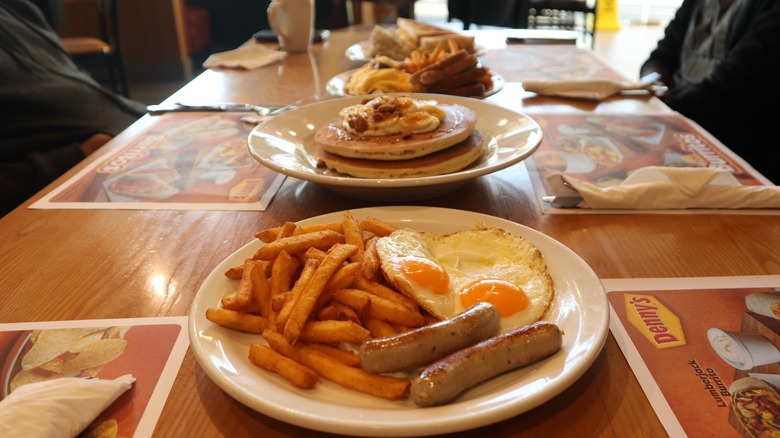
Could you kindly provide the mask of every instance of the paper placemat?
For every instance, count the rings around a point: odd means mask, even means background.
[[[132,388],[122,395],[95,420],[92,427],[116,430],[115,436],[130,437],[151,437],[189,345],[186,328],[188,317],[176,317],[67,321],[0,324],[0,364],[2,371],[0,378],[0,400],[19,386],[36,381],[66,377],[86,377],[112,379],[129,374],[136,378]],[[97,337],[98,342],[92,341],[94,348],[90,347],[90,369],[77,370],[73,363],[79,355],[69,353],[62,343],[66,341],[76,343],[86,338],[93,339]],[[26,358],[33,345],[38,339],[48,339],[52,342],[37,345],[35,356]],[[117,342],[106,342],[106,348],[99,348],[100,340],[123,340],[122,349],[116,350]],[[46,348],[54,349],[53,358],[44,362],[35,358],[46,357]],[[28,369],[21,369],[24,361]],[[43,331],[48,333],[41,338]]]
[[[780,364],[761,365],[748,370],[739,370],[721,358],[709,342],[706,332],[712,327],[736,332],[772,334],[769,338],[780,348],[780,320],[759,315],[749,310],[745,299],[749,294],[770,292],[780,295],[780,275],[768,276],[643,279],[603,279],[611,310],[610,329],[660,420],[670,436],[705,436],[734,437],[747,436],[735,414],[729,388],[734,381],[753,373],[776,373]]]
[[[169,113],[159,116],[147,116],[153,121],[147,128],[86,167],[73,177],[33,204],[31,208],[52,209],[225,210],[265,210],[283,181],[283,176],[259,164],[249,153],[247,139],[252,127],[240,120],[247,113]]]
[[[768,180],[711,135],[696,124],[678,113],[621,114],[613,113],[595,113],[553,114],[536,113],[530,114],[543,128],[544,136],[539,148],[526,162],[542,210],[544,214],[631,213],[709,213],[725,211],[731,213],[756,213],[756,210],[714,210],[710,209],[656,210],[611,210],[580,208],[558,208],[542,199],[554,194],[545,178],[552,173],[560,172],[603,187],[618,184],[625,180],[630,172],[640,168],[653,166],[670,167],[706,167],[728,170],[744,185],[773,185]],[[780,212],[776,210],[757,210],[763,214]]]

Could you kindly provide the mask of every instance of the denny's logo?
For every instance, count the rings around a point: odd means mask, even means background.
[[[625,294],[624,298],[629,322],[658,349],[662,349],[686,345],[684,334],[678,317],[654,297],[649,295]]]

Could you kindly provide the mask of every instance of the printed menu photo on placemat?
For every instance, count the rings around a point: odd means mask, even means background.
[[[687,279],[603,280],[611,308],[611,330],[660,419],[670,436],[696,436],[743,437],[776,436],[780,431],[780,276],[759,276],[755,277],[722,277],[707,279]]]
[[[544,135],[540,148],[526,161],[541,207],[545,213],[584,213],[605,211],[583,208],[560,208],[544,200],[555,194],[547,179],[549,175],[559,173],[604,188],[620,185],[633,171],[646,167],[669,168],[707,168],[724,170],[734,175],[739,184],[746,186],[772,185],[769,181],[711,135],[693,122],[677,113],[631,114],[533,114],[532,116],[542,127]],[[648,213],[654,210],[641,210]]]
[[[156,117],[150,126],[110,153],[92,163],[72,178],[32,205],[32,208],[73,209],[142,209],[265,210],[284,179],[281,175],[259,164],[249,153],[247,140],[251,127],[240,120],[242,115],[237,113],[172,113]]]
[[[111,381],[128,380],[133,383],[104,410],[95,412],[96,418],[70,418],[64,420],[70,424],[82,422],[89,424],[84,436],[111,436],[132,437],[151,436],[189,345],[186,330],[187,317],[42,322],[34,323],[0,324],[0,401],[22,388],[26,388],[22,395],[15,395],[13,403],[41,407],[45,405],[48,413],[70,412],[74,415],[86,415],[100,402],[101,390],[90,386],[89,382],[56,380],[66,378]],[[51,386],[33,391],[30,386],[47,382],[76,385],[83,396],[76,400],[68,395],[73,391],[71,386]],[[81,403],[78,410],[68,409],[57,403]],[[56,418],[41,418],[37,421],[64,421]],[[0,411],[8,406],[0,402]]]

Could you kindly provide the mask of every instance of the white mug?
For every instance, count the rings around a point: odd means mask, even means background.
[[[272,29],[277,35],[281,47],[287,51],[294,52],[307,51],[312,43],[314,31],[314,0],[273,0],[269,5],[267,11],[269,23]]]

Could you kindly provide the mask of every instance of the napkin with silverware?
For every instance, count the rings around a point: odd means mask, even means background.
[[[642,90],[649,89],[652,85],[644,81],[623,81],[608,79],[577,79],[573,80],[531,80],[522,82],[523,90],[536,93],[540,95],[565,97],[600,101],[624,91]]]
[[[210,55],[203,64],[204,67],[209,68],[223,67],[224,68],[239,68],[249,70],[277,62],[286,56],[286,52],[279,51],[270,49],[261,44],[250,41],[235,49]]]
[[[617,186],[601,187],[586,181],[560,173],[551,174],[546,179],[556,196],[570,199],[579,197],[583,199],[576,206],[581,208],[612,209],[769,209],[780,208],[780,186],[744,186],[728,171],[711,168],[696,168],[651,166],[636,170]]]
[[[75,437],[88,426],[102,412],[135,383],[135,378],[131,375],[125,375],[112,380],[107,379],[67,377],[27,384],[19,387],[0,402],[0,436],[8,438],[13,437],[35,438],[40,437]]]

